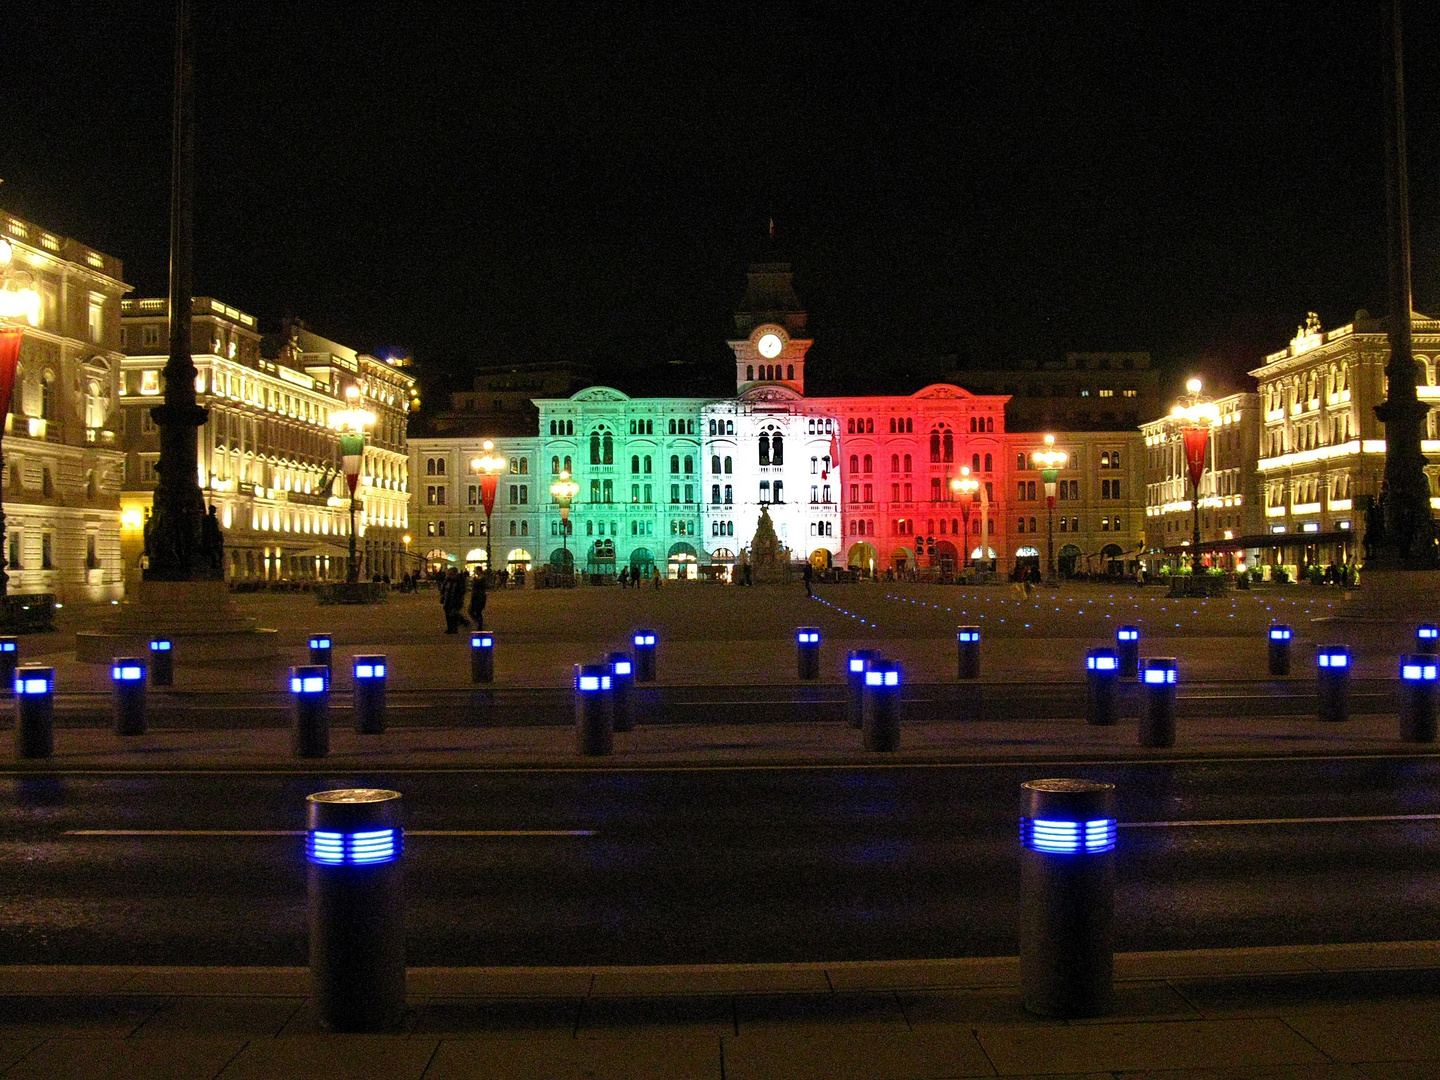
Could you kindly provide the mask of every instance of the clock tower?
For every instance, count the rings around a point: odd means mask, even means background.
[[[787,387],[802,396],[804,392],[804,357],[813,341],[805,336],[808,314],[801,309],[792,284],[793,274],[790,263],[752,263],[748,271],[747,291],[734,317],[737,332],[744,336],[728,342],[736,357],[737,393],[767,384]]]

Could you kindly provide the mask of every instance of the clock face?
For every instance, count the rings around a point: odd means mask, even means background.
[[[757,344],[758,350],[763,357],[770,359],[778,356],[782,348],[782,342],[778,335],[771,333],[767,333],[760,338]]]

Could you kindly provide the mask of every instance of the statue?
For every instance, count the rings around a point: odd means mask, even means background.
[[[222,567],[224,541],[222,531],[218,523],[215,506],[211,505],[206,516],[201,522],[201,531],[200,554],[211,571],[220,571]]]
[[[773,524],[768,513],[768,507],[762,506],[759,520],[750,547],[748,560],[754,581],[761,583],[771,583],[786,580],[789,570],[789,551],[780,544]]]

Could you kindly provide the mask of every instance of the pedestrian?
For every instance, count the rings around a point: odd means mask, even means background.
[[[807,597],[813,597],[812,585],[813,583],[813,568],[811,563],[807,560],[804,566],[802,577],[806,589]]]
[[[446,621],[446,634],[456,634],[462,618],[461,612],[464,601],[464,580],[456,568],[451,567],[441,579],[440,590],[441,601]]]
[[[619,583],[622,589],[628,588],[629,580],[629,567],[623,567],[619,575]]]
[[[653,580],[653,587],[655,591],[659,591],[661,587],[661,577],[657,568],[652,572]]]
[[[483,616],[487,601],[487,585],[484,571],[477,568],[470,591],[469,610],[470,617],[474,622],[476,630],[483,630]]]

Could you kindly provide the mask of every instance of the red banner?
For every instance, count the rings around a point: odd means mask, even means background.
[[[1194,488],[1198,493],[1198,487],[1205,468],[1205,457],[1209,436],[1209,427],[1188,427],[1183,429],[1183,440],[1189,475]]]
[[[9,413],[15,375],[24,331],[18,329],[0,330],[0,418]]]
[[[498,475],[493,473],[482,474],[480,483],[484,509],[488,518],[492,514],[496,496],[498,481]]]

